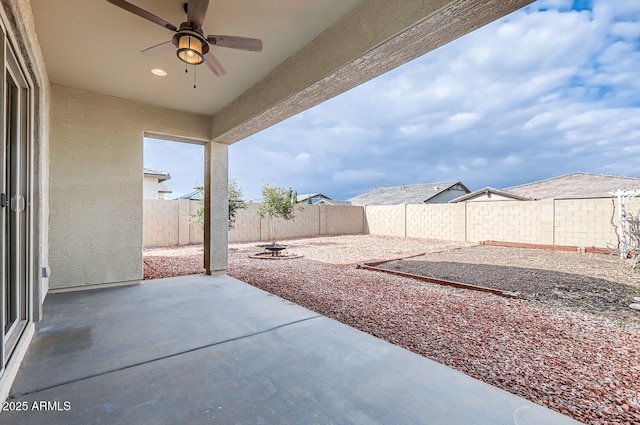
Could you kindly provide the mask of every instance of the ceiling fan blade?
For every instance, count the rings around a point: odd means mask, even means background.
[[[263,42],[259,39],[221,35],[208,35],[207,40],[210,44],[223,47],[255,52],[261,52],[263,48]]]
[[[160,54],[175,50],[175,45],[174,47],[172,40],[153,46],[141,51],[142,54],[149,56],[157,55]]]
[[[168,22],[161,18],[145,10],[126,1],[122,0],[107,0],[108,2],[125,10],[141,17],[173,31],[177,31],[177,27]]]
[[[226,72],[222,65],[213,54],[209,51],[208,53],[204,55],[204,61],[208,68],[217,76],[221,76],[226,74]]]
[[[188,22],[196,24],[198,28],[201,28],[207,12],[209,0],[189,0],[188,3],[187,10]]]

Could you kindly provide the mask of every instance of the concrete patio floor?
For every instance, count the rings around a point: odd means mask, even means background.
[[[296,305],[227,276],[193,276],[149,281],[137,286],[48,295],[44,305],[44,315],[11,392],[10,402],[27,402],[27,411],[4,411],[0,416],[1,424],[395,424],[577,424],[573,420],[415,354]],[[33,402],[59,401],[59,410],[33,411]]]

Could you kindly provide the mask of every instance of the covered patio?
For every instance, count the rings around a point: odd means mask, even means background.
[[[75,0],[5,0],[0,7],[0,121],[1,155],[0,270],[2,332],[0,336],[0,401],[27,402],[28,411],[4,410],[1,423],[387,423],[564,423],[561,416],[225,276],[228,265],[228,146],[320,103],[525,6],[534,0],[378,0],[276,1],[188,0],[151,1]],[[207,275],[142,284],[143,137],[204,145],[205,209],[204,263]],[[211,47],[228,73],[212,73],[172,54],[150,57],[139,52],[171,38],[165,19],[191,33],[207,29]],[[263,52],[226,52],[214,41],[236,35],[263,40]],[[32,400],[62,411],[38,411]]]
[[[471,378],[466,375],[330,319],[227,276],[196,275],[152,281],[140,285],[49,295],[44,305],[44,318],[37,326],[36,333],[7,402],[30,407],[25,411],[3,411],[2,424],[138,423],[245,424],[505,424],[574,424],[572,419]],[[49,405],[40,410],[30,408],[44,399]]]

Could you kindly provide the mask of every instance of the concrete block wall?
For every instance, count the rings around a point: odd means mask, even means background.
[[[617,214],[614,199],[581,199],[575,200],[513,201],[476,202],[470,203],[380,206],[349,206],[305,205],[303,209],[296,212],[296,219],[286,222],[275,220],[275,240],[325,235],[368,234],[445,240],[478,242],[488,240],[533,244],[607,248],[618,247],[618,236],[612,221],[617,225]],[[196,212],[200,205],[199,201],[186,201],[144,200],[144,247],[198,244],[203,243],[203,232],[201,228],[190,224],[189,218]],[[229,242],[270,241],[268,220],[259,218],[257,214],[259,204],[251,203],[247,209],[238,211],[235,227],[229,231]],[[634,214],[640,213],[640,199],[635,199],[628,204],[628,211]]]
[[[233,228],[229,232],[229,242],[248,242],[262,240],[260,239],[261,231],[261,220],[257,214],[259,204],[255,203],[251,203],[247,205],[247,209],[239,210],[236,215],[236,220]]]
[[[318,208],[321,235],[334,235],[357,234],[364,234],[365,230],[365,221],[364,208],[357,206],[341,206],[319,205],[313,207]]]
[[[540,244],[553,244],[553,227],[548,225],[550,220],[552,223],[553,205],[552,201],[524,202],[502,201],[504,202],[475,202],[467,204],[466,218],[467,222],[467,241],[476,242],[488,240]],[[545,219],[543,223],[543,214]]]
[[[200,205],[200,201],[176,200],[144,200],[144,247],[174,246],[203,243],[203,229],[190,223],[190,217],[196,213]],[[285,222],[276,219],[275,226],[276,240],[324,235],[364,234],[364,211],[363,207],[316,205],[305,205],[303,209],[296,211],[296,219]],[[229,242],[269,241],[269,229],[268,220],[263,220],[256,214],[260,204],[250,203],[247,208],[238,211],[234,227],[229,232]]]
[[[317,205],[304,205],[302,209],[296,211],[294,220],[284,221],[278,219],[274,220],[275,239],[277,240],[324,235],[364,234],[364,211],[362,207]],[[257,213],[260,204],[250,204],[247,209],[238,211],[236,224],[229,234],[229,242],[270,241],[269,234],[269,221],[265,219],[260,219]]]
[[[202,227],[198,225],[192,224],[189,219],[189,244],[202,244],[204,241],[204,231]],[[200,201],[187,201],[189,206],[189,211],[188,213],[190,217],[194,216],[197,212],[200,207]],[[181,201],[185,203],[185,200]]]
[[[616,199],[584,199],[582,200],[556,200],[555,211],[556,222],[555,226],[556,236],[556,244],[564,245],[610,247],[618,247],[618,238],[616,232],[612,230],[612,223],[618,223]],[[629,211],[633,211],[633,204],[628,205]]]
[[[144,247],[150,247],[173,246],[195,244],[203,242],[203,230],[198,226],[192,225],[190,221],[191,216],[199,209],[200,201],[177,200],[145,199],[143,202],[143,235]]]
[[[398,236],[402,237],[406,236],[406,228],[405,224],[406,216],[405,205],[394,205],[390,206],[365,206],[365,233],[370,234],[379,235]]]
[[[417,238],[447,240],[465,240],[466,223],[465,220],[465,203],[458,204],[437,204],[407,205],[405,225],[407,237]]]
[[[179,211],[179,204],[175,202],[156,199],[147,199],[143,201],[143,229],[144,247],[169,246],[178,245],[179,221],[178,223]]]
[[[396,206],[369,206],[365,208],[366,233],[378,235],[399,236],[448,240],[478,242],[488,240],[531,244],[605,248],[618,248],[616,200],[611,198],[597,199],[475,202],[463,204],[400,205]],[[636,215],[640,213],[640,199],[634,199],[627,205],[627,211]]]
[[[320,234],[320,227],[318,209],[314,206],[305,204],[304,209],[295,211],[295,216],[294,220],[284,221],[280,219],[275,219],[273,223],[274,231],[275,235],[271,239],[269,233],[269,221],[266,219],[261,220],[261,232],[259,240],[264,241],[275,241]]]

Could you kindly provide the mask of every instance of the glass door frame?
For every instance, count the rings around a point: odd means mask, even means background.
[[[33,295],[33,273],[32,236],[33,222],[32,199],[33,189],[32,172],[33,168],[32,149],[33,133],[31,87],[11,47],[5,32],[0,26],[0,68],[2,72],[0,79],[0,132],[1,136],[0,151],[0,194],[4,194],[4,205],[0,205],[0,271],[1,311],[0,318],[2,322],[0,337],[0,372],[6,367],[26,328],[32,317]]]

